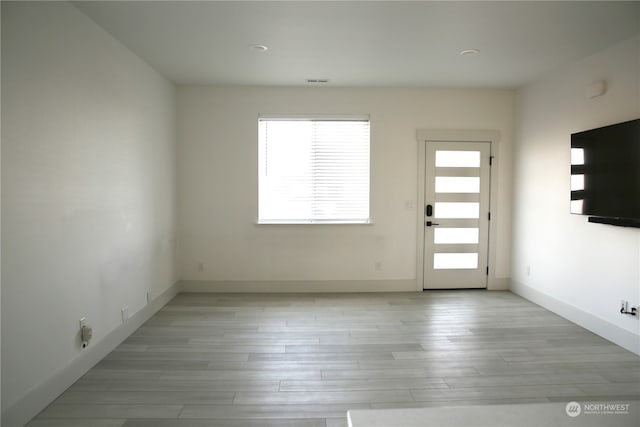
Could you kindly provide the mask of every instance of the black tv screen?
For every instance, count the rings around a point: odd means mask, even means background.
[[[571,213],[603,218],[627,219],[640,221],[640,119],[576,133],[571,135]]]

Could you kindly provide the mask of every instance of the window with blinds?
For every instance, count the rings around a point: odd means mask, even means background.
[[[259,122],[259,203],[258,222],[291,224],[302,223],[369,223],[370,138],[368,117],[356,118],[286,118],[260,117]]]

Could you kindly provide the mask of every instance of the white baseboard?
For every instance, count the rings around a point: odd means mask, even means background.
[[[180,290],[184,292],[238,293],[303,293],[342,292],[416,292],[416,279],[408,280],[347,280],[325,281],[210,281],[184,280],[179,282]]]
[[[606,320],[596,316],[539,291],[531,287],[512,280],[510,290],[514,293],[547,309],[624,348],[636,354],[640,355],[640,336],[618,326],[613,324]]]
[[[22,427],[41,411],[47,407],[50,403],[127,338],[145,322],[165,305],[179,292],[177,282],[128,319],[128,321],[108,334],[100,341],[91,343],[78,357],[74,359],[65,367],[50,377],[2,412],[2,420],[1,425],[5,427]]]

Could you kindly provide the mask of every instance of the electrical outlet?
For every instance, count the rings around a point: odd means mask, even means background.
[[[88,326],[86,321],[86,317],[83,317],[79,319],[80,330],[81,348],[86,348],[91,338],[92,334],[92,327]]]
[[[377,261],[374,263],[374,267],[376,271],[381,271],[382,269],[382,261]]]
[[[526,267],[526,276],[530,276],[531,272],[531,268],[528,264]]]
[[[197,265],[197,271],[201,272],[205,270],[204,269],[205,267],[203,262],[198,262]]]
[[[628,301],[622,300],[621,299],[620,306],[620,313],[628,315],[634,316],[638,319],[640,316],[640,307],[638,306],[631,306],[630,308]]]
[[[128,306],[124,306],[121,311],[122,317],[122,323],[124,323],[128,320],[129,316],[128,310]]]

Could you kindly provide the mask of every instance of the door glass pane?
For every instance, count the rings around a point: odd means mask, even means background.
[[[434,269],[478,269],[478,253],[434,253]]]
[[[434,244],[477,244],[479,241],[479,228],[441,228],[439,227],[434,229]]]
[[[480,151],[448,151],[436,150],[435,155],[435,167],[480,167]]]
[[[436,193],[480,193],[480,177],[439,177],[435,177],[435,189]]]
[[[479,202],[435,202],[435,218],[479,218]]]

